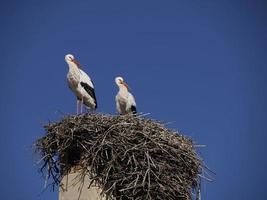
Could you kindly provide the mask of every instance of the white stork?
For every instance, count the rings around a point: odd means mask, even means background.
[[[82,111],[82,106],[85,105],[88,109],[88,106],[91,110],[95,110],[97,107],[97,102],[93,83],[90,78],[84,71],[80,69],[81,66],[79,62],[75,59],[73,55],[69,54],[68,53],[65,57],[65,61],[66,61],[69,67],[69,70],[67,76],[67,80],[69,88],[72,90],[77,97],[77,114],[80,114]]]
[[[135,114],[137,112],[136,107],[136,103],[133,95],[128,91],[129,87],[128,86],[124,81],[122,77],[116,77],[115,80],[115,82],[119,88],[119,90],[115,98],[116,102],[117,111],[122,115],[131,113]]]

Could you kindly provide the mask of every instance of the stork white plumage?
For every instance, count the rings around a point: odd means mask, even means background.
[[[97,107],[97,102],[93,83],[90,78],[84,71],[80,69],[81,66],[79,62],[75,59],[73,55],[69,54],[68,53],[65,57],[65,61],[66,61],[69,67],[69,70],[67,76],[67,80],[69,88],[73,91],[77,98],[77,114],[80,114],[82,111],[82,106],[84,105],[94,111]]]
[[[115,79],[115,83],[116,83],[119,89],[115,99],[116,101],[116,107],[118,112],[122,115],[131,113],[135,114],[137,112],[136,107],[136,103],[133,95],[128,91],[129,87],[128,86],[124,81],[122,77],[116,77]]]

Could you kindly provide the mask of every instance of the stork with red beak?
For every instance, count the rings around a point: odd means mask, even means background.
[[[69,54],[65,55],[65,60],[69,67],[69,70],[67,76],[67,80],[69,88],[73,91],[77,98],[77,114],[80,114],[82,111],[82,106],[84,105],[94,111],[97,107],[97,102],[93,83],[90,78],[84,71],[80,69],[81,66],[79,62],[75,59],[73,55]]]
[[[116,100],[116,104],[117,110],[119,113],[119,114],[123,115],[131,113],[134,114],[137,112],[136,107],[136,103],[133,95],[128,91],[129,89],[128,85],[126,83],[123,79],[122,77],[116,77],[115,79],[115,83],[116,83],[119,89],[115,99]]]

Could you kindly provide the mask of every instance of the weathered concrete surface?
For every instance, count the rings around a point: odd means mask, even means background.
[[[77,169],[76,171],[72,170],[72,172],[65,176],[64,177],[61,182],[61,186],[59,190],[59,200],[105,200],[104,196],[100,197],[100,190],[98,187],[92,186],[88,189],[88,187],[90,183],[90,180],[87,176],[82,184],[82,182],[78,182],[77,177],[78,173]]]

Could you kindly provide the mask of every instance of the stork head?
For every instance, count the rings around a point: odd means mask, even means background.
[[[116,77],[115,80],[116,85],[117,84],[119,88],[123,87],[127,87],[125,88],[129,89],[129,87],[124,81],[122,77]]]
[[[66,55],[65,56],[65,61],[69,64],[73,64],[74,63],[77,67],[81,67],[80,63],[76,60],[72,54],[68,54]]]
[[[68,54],[66,55],[65,56],[65,60],[68,64],[68,62],[72,62],[74,60],[74,56],[72,54]]]

